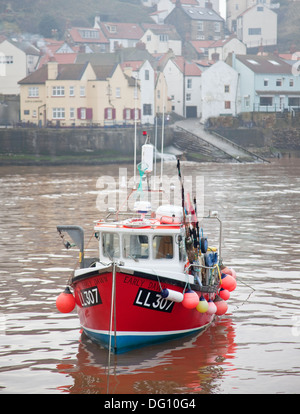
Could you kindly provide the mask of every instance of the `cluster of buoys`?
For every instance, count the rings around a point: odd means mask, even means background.
[[[161,295],[165,298],[182,304],[185,308],[190,309],[195,309],[201,313],[207,313],[211,315],[215,314],[220,316],[226,313],[228,309],[228,306],[226,302],[230,297],[230,293],[236,288],[236,273],[234,269],[228,268],[223,268],[221,276],[221,287],[219,292],[213,301],[210,297],[207,301],[202,294],[199,299],[199,295],[193,290],[189,289],[182,293],[168,289],[162,289]]]
[[[68,313],[72,311],[75,307],[75,299],[68,286],[67,286],[65,290],[57,297],[56,302],[56,306],[58,310],[62,313]]]

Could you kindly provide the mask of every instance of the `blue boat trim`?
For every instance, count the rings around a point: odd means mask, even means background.
[[[195,333],[199,333],[207,328],[211,323],[199,327],[185,330],[162,332],[118,332],[109,334],[109,332],[90,329],[83,326],[83,329],[86,335],[92,340],[108,349],[109,347],[109,342],[111,342],[111,351],[117,354],[129,351],[130,350],[153,344],[156,344],[167,341],[180,338]],[[111,335],[111,341],[109,340]],[[116,338],[116,344],[114,343]]]

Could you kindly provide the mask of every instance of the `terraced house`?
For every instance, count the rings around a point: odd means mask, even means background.
[[[134,109],[140,108],[138,86],[134,79],[124,74],[120,65],[93,66],[89,63],[81,64],[59,64],[55,62],[50,62],[19,82],[20,86],[20,118],[22,122],[35,124],[41,126],[92,126],[110,126],[118,124],[131,124],[140,119],[140,111]]]

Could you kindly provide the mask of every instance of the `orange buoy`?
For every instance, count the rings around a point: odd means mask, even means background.
[[[220,316],[226,313],[228,309],[228,305],[227,304],[224,300],[219,297],[218,296],[214,302],[214,303],[216,307],[216,315]]]
[[[75,299],[72,293],[71,292],[69,287],[65,287],[67,288],[57,297],[56,302],[56,306],[58,310],[62,313],[68,313],[72,311],[74,309],[75,305]]]
[[[199,298],[196,292],[192,291],[193,290],[189,290],[184,293],[184,297],[181,303],[182,303],[183,306],[188,309],[195,309],[199,302]]]
[[[222,288],[227,290],[230,292],[232,292],[236,287],[237,283],[235,279],[235,278],[227,274],[222,273],[221,278],[221,286]]]
[[[228,300],[230,297],[230,293],[227,289],[221,288],[219,294],[220,297],[224,300]]]

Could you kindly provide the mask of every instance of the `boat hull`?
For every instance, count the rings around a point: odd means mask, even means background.
[[[110,349],[115,353],[122,353],[132,349],[181,337],[194,333],[198,333],[207,328],[215,316],[206,313],[200,313],[195,309],[186,309],[183,304],[164,299],[160,294],[161,290],[165,288],[182,292],[186,286],[181,282],[159,278],[152,274],[132,271],[128,272],[120,267],[111,266],[100,271],[90,271],[86,274],[73,278],[73,286],[77,310],[81,324],[86,334],[94,341]],[[196,292],[200,298],[201,292]]]

